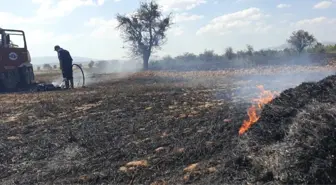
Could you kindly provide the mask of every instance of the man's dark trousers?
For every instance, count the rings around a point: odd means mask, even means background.
[[[73,75],[72,64],[70,65],[66,64],[68,65],[63,66],[62,68],[62,72],[63,78],[69,80],[73,80]]]
[[[72,62],[73,60],[70,54],[67,50],[61,49],[58,53],[60,62],[61,64],[63,79],[65,80],[65,84],[66,88],[69,88],[69,80],[71,84],[71,88],[73,88],[73,77]]]

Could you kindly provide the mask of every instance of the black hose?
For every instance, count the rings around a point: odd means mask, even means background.
[[[81,66],[77,64],[72,64],[72,68],[73,67],[75,66],[79,68],[82,74],[83,80],[82,87],[85,87],[85,76]]]

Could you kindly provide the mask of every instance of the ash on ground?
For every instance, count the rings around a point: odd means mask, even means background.
[[[141,74],[126,79],[107,81],[84,88],[76,88],[72,91],[61,91],[15,95],[4,95],[0,97],[1,103],[0,110],[2,114],[0,128],[0,184],[166,184],[309,184],[335,184],[335,134],[335,123],[336,111],[333,105],[336,101],[336,76],[331,76],[314,83],[304,83],[297,87],[286,90],[265,107],[261,114],[261,118],[243,136],[238,136],[238,131],[246,116],[246,111],[250,104],[245,101],[235,101],[233,92],[246,86],[246,83],[238,83],[228,77],[219,80],[220,85],[209,83],[197,85],[176,78],[158,77]],[[211,72],[209,77],[214,82],[213,72]],[[203,76],[196,76],[199,80]]]
[[[241,146],[249,157],[249,163],[255,171],[250,173],[255,173],[250,181],[259,182],[271,182],[279,184],[336,184],[336,178],[336,108],[334,105],[336,102],[336,75],[332,75],[318,82],[303,83],[295,88],[287,89],[265,107],[258,122],[253,125],[240,142]]]

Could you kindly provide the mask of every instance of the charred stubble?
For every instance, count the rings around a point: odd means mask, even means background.
[[[229,184],[260,183],[271,182],[276,184],[297,183],[336,183],[332,175],[335,171],[335,159],[333,155],[335,146],[335,113],[331,104],[336,100],[334,94],[336,77],[330,77],[318,83],[310,83],[285,91],[265,107],[261,114],[260,120],[243,135],[238,137],[238,131],[246,116],[246,112],[250,104],[242,94],[235,94],[236,90],[245,87],[235,79],[221,75],[218,79],[211,74],[208,78],[202,73],[204,80],[194,82],[198,77],[183,76],[178,78],[167,75],[137,75],[115,82],[106,82],[97,84],[93,87],[62,92],[45,92],[36,94],[6,95],[1,96],[1,110],[4,123],[0,124],[1,139],[0,150],[0,158],[1,184],[51,184],[58,183],[101,184],[105,183],[120,184],[143,184],[158,183],[179,184],[183,183],[202,184],[224,183]],[[247,94],[248,98],[258,94]],[[20,102],[11,104],[15,100]]]

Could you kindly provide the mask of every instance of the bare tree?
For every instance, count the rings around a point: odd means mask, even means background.
[[[247,55],[252,56],[254,52],[254,50],[253,46],[248,44],[247,47],[247,53],[246,51]]]
[[[226,54],[224,54],[227,59],[232,60],[234,57],[234,52],[232,48],[233,47],[228,47],[227,49],[226,47],[225,53]]]
[[[49,64],[44,64],[43,67],[43,69],[48,70],[52,70],[52,66]]]
[[[171,14],[165,17],[162,14],[157,3],[153,1],[149,2],[141,2],[140,7],[135,13],[129,16],[117,14],[117,20],[119,24],[117,28],[122,31],[122,36],[125,43],[130,43],[130,49],[131,53],[135,56],[142,56],[143,62],[143,66],[144,70],[147,70],[150,56],[155,48],[159,49],[161,45],[165,43],[166,39],[166,31],[170,28],[171,24]]]
[[[190,61],[195,61],[197,59],[197,55],[196,55],[193,53],[185,52],[187,53],[182,54],[184,55],[180,55],[174,58],[176,59],[176,60],[189,62]]]
[[[89,64],[88,65],[89,68],[92,68],[94,66],[95,62],[91,60]]]
[[[108,67],[109,63],[108,61],[102,60],[100,62],[99,60],[96,64],[96,65],[99,69],[103,69],[107,67]]]
[[[312,45],[316,40],[314,36],[310,34],[307,31],[301,30],[297,31],[294,31],[290,37],[287,41],[290,44],[298,51],[296,52],[302,53],[303,50],[307,47]]]
[[[326,53],[326,51],[325,47],[322,43],[318,42],[316,44],[312,49],[313,52],[318,53]]]
[[[215,50],[205,50],[204,52],[199,54],[199,59],[202,61],[209,62],[217,60],[220,57],[213,51]]]

